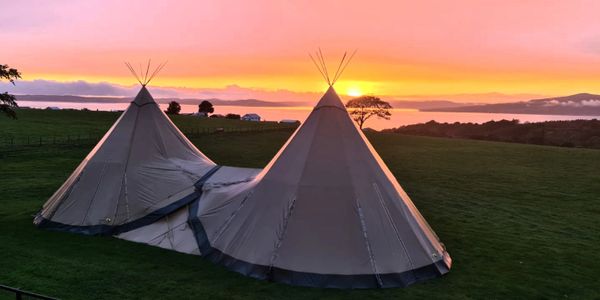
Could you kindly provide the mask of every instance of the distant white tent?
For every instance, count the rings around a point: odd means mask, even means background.
[[[213,176],[200,183],[202,193],[198,200],[181,209],[171,217],[144,228],[122,234],[118,237],[188,253],[198,254],[229,269],[251,277],[302,286],[345,288],[397,287],[439,276],[449,271],[451,259],[438,239],[371,145],[351,119],[333,86],[339,74],[330,81],[324,68],[319,67],[330,86],[306,120],[267,166],[257,175],[258,170],[246,170],[244,175],[234,168],[217,170]],[[196,246],[190,242],[190,237],[195,237]]]
[[[149,224],[172,212],[196,198],[194,185],[203,175],[216,166],[213,162],[196,149],[161,110],[145,86],[160,69],[162,65],[150,77],[147,70],[145,75],[133,73],[141,84],[141,89],[127,109],[55,194],[49,199],[35,218],[35,223],[41,227],[90,234],[112,234]]]

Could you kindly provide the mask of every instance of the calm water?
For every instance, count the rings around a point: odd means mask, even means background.
[[[466,122],[481,123],[493,120],[499,120],[506,119],[508,120],[517,119],[523,122],[535,122],[555,120],[567,120],[600,118],[600,116],[575,116],[553,115],[509,114],[475,113],[433,112],[421,112],[417,110],[399,109],[392,109],[392,116],[390,120],[384,120],[373,118],[368,120],[365,126],[379,130],[381,129],[397,127],[403,125],[427,122],[431,120],[439,122]],[[242,115],[248,113],[256,113],[264,119],[268,121],[278,121],[282,119],[293,119],[303,121],[308,115],[313,107],[256,107],[234,106],[215,106],[215,113],[224,115],[228,113],[233,113]],[[63,108],[69,108],[78,109],[87,108],[91,110],[125,110],[130,103],[81,103],[57,102],[19,101],[19,105],[35,108],[45,108],[49,106]],[[184,105],[182,107],[182,113],[191,113],[197,111],[197,105]],[[160,104],[162,110],[166,109],[167,104]]]

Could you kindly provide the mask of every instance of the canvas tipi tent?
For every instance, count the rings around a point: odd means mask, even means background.
[[[142,88],[127,109],[66,181],[45,204],[33,221],[40,227],[89,234],[99,234],[110,235],[147,225],[174,211],[195,199],[196,195],[194,185],[204,174],[215,167],[214,163],[200,152],[176,127],[162,111],[149,92],[146,86],[162,66],[150,76],[136,73],[130,68],[140,83]]]
[[[345,288],[369,288],[405,286],[412,283],[439,276],[449,271],[451,260],[443,245],[365,137],[353,122],[333,87],[339,73],[330,80],[322,63],[320,69],[330,86],[306,120],[268,165],[254,180],[229,191],[206,188],[200,200],[190,204],[189,223],[198,244],[199,252],[210,260],[242,274],[256,278],[303,286]]]

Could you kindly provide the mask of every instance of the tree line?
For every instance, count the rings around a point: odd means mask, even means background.
[[[219,118],[234,119],[238,120],[242,117],[238,114],[229,113],[225,115],[216,114],[211,114],[215,111],[212,103],[204,99],[198,106],[198,113],[207,117],[214,118]],[[176,101],[171,101],[168,106],[167,110],[165,110],[165,113],[171,115],[176,115],[180,114],[181,108],[180,104]]]
[[[435,121],[430,121],[426,123],[402,126],[397,128],[384,130],[381,132],[387,132],[411,135],[453,138],[460,138],[520,143],[570,147],[576,147],[600,149],[600,120],[595,119],[591,120],[553,121],[530,123],[522,123],[518,120],[512,120],[490,121],[482,124],[470,123],[439,123]]]

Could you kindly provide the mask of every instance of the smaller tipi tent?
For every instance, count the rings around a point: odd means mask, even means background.
[[[151,223],[185,205],[196,197],[194,183],[216,165],[198,150],[176,127],[162,111],[149,92],[146,86],[160,67],[149,78],[147,74],[142,79],[130,68],[140,83],[141,89],[131,104],[66,181],[44,205],[33,222],[40,227],[89,234],[99,234],[110,235],[140,227]]]

